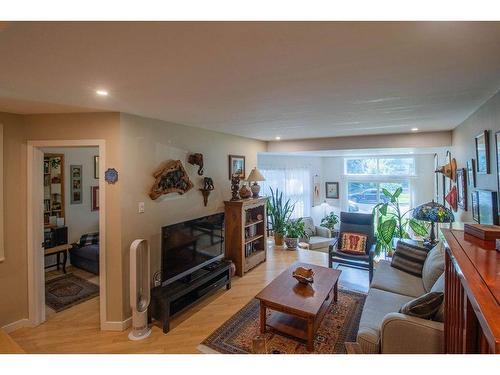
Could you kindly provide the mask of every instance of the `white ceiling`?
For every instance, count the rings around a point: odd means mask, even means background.
[[[95,110],[121,111],[268,141],[278,135],[285,139],[408,132],[414,126],[424,131],[453,129],[500,88],[500,22],[486,23],[433,22],[411,23],[345,23],[335,22],[293,23],[289,22],[269,23],[230,22],[226,23],[177,23],[173,22],[135,23],[0,23],[0,110],[21,113],[68,112]],[[110,91],[108,98],[97,97],[94,92],[99,87]]]

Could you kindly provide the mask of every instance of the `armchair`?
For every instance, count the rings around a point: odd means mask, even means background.
[[[325,249],[325,253],[328,247],[332,244],[332,232],[327,228],[315,225],[313,219],[310,217],[304,217],[302,219],[304,223],[305,230],[308,237],[307,239],[304,239],[304,242],[308,243],[310,251],[311,250]]]
[[[373,275],[373,260],[375,253],[375,248],[376,244],[374,230],[373,215],[369,214],[341,212],[340,217],[340,227],[338,239],[334,244],[330,245],[329,250],[329,267],[333,269],[333,263],[337,263],[354,268],[365,269],[369,271],[369,281],[371,282]],[[362,233],[367,235],[367,240],[365,254],[361,255],[355,255],[351,253],[346,253],[341,251],[342,245],[341,247],[342,233],[346,232]]]

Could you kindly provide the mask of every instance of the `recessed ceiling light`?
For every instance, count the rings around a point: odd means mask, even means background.
[[[100,96],[108,96],[108,91],[104,90],[96,90],[96,94]]]
[[[276,136],[275,139],[275,140],[279,140],[282,138],[280,136]]]
[[[411,131],[414,132],[418,131],[419,129],[415,127],[416,128],[411,128]]]

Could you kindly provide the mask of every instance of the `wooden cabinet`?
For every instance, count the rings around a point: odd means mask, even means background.
[[[467,234],[460,230],[442,229],[445,240],[446,251],[445,270],[445,352],[458,354],[467,353],[500,353],[500,252],[495,250],[494,241],[485,241]]]
[[[267,218],[266,211],[267,197],[254,198],[232,201],[225,201],[225,254],[226,258],[232,260],[236,268],[236,275],[241,276],[259,264],[266,260],[267,235],[266,229],[267,227]]]
[[[64,154],[44,154],[44,220],[45,224],[50,224],[50,217],[63,218],[65,217],[65,208],[64,173]],[[54,225],[57,223],[51,223]]]

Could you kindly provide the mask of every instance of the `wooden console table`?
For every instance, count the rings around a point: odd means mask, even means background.
[[[500,252],[495,250],[494,242],[488,242],[469,235],[460,230],[446,229],[441,229],[445,239],[446,252],[445,269],[445,353],[500,353]]]

